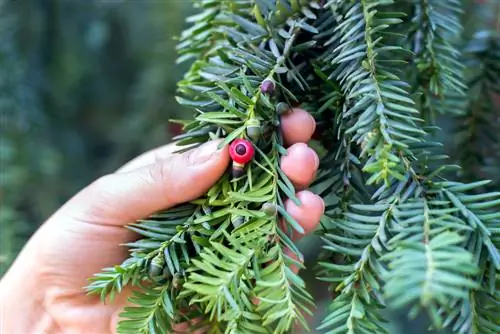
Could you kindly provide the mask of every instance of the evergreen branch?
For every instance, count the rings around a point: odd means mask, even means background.
[[[346,19],[334,28],[334,33],[325,46],[331,45],[336,40],[332,55],[327,55],[323,61],[328,64],[325,68],[335,66],[329,77],[338,81],[345,96],[346,110],[343,118],[356,118],[355,124],[347,130],[346,134],[354,133],[353,140],[360,144],[363,150],[361,156],[370,155],[363,169],[373,174],[368,183],[388,182],[389,177],[402,178],[404,170],[399,167],[399,151],[409,156],[408,143],[421,141],[422,131],[417,129],[418,113],[404,83],[390,70],[384,65],[380,55],[395,51],[403,51],[399,46],[384,45],[382,32],[390,26],[400,22],[397,14],[377,16],[378,8],[393,2],[391,1],[363,1],[352,4],[346,4],[334,9]],[[397,60],[389,60],[388,64],[397,64]]]
[[[326,262],[320,262],[323,268],[323,280],[335,282],[339,282],[334,290],[340,291],[340,295],[334,300],[330,308],[340,307],[336,304],[350,300],[353,308],[347,317],[347,309],[343,316],[337,312],[327,315],[319,329],[332,328],[333,325],[339,326],[338,321],[344,320],[349,333],[356,332],[354,323],[361,327],[359,330],[372,330],[376,333],[385,333],[382,323],[381,309],[383,308],[379,281],[385,271],[378,259],[383,252],[387,242],[387,229],[394,205],[390,204],[358,205],[352,203],[343,213],[343,220],[332,220],[332,226],[322,238],[325,242],[324,249],[331,252],[345,254],[347,258],[343,264],[334,264]],[[365,309],[370,309],[370,315],[365,314]]]
[[[132,257],[127,259],[120,265],[108,268],[104,268],[101,273],[97,273],[93,277],[89,279],[90,284],[86,287],[86,291],[90,294],[98,294],[103,302],[109,295],[109,300],[112,301],[117,293],[120,293],[123,287],[129,284],[136,285],[145,278],[141,272],[145,265],[146,260],[139,257]]]
[[[185,248],[184,239],[190,220],[193,216],[193,205],[183,205],[165,212],[159,212],[146,219],[127,227],[146,238],[127,244],[131,249],[131,256],[120,265],[104,269],[89,279],[90,284],[85,288],[89,294],[99,294],[102,301],[109,295],[111,302],[116,293],[120,293],[123,288],[129,284],[134,286],[147,279],[170,279],[174,273],[180,272],[182,266],[177,255],[177,247],[181,248],[185,262],[189,262],[189,257]],[[166,263],[166,269],[154,274],[150,271],[154,261],[161,261],[161,266]],[[181,224],[185,226],[179,228]]]
[[[497,333],[500,328],[500,322],[498,319],[497,315],[500,310],[500,297],[497,292],[490,294],[481,290],[477,291],[475,290],[470,293],[469,298],[462,303],[458,303],[452,307],[447,307],[449,310],[449,315],[446,320],[445,325],[451,325],[452,330],[457,333],[463,334],[467,333],[482,334],[490,334]]]
[[[329,307],[329,313],[317,329],[329,334],[338,333],[346,333],[350,334],[359,333],[370,333],[383,334],[388,333],[384,325],[384,320],[380,312],[381,306],[376,303],[366,303],[362,297],[354,290],[346,294],[340,294]]]
[[[413,303],[419,298],[419,305],[413,305],[412,314],[416,314],[422,306],[427,308],[436,326],[441,327],[443,322],[440,312],[457,298],[467,299],[469,291],[479,288],[479,284],[475,279],[479,263],[472,263],[472,253],[462,248],[465,237],[455,241],[453,251],[447,248],[443,251],[430,247],[420,249],[450,228],[459,233],[468,233],[470,238],[478,238],[490,256],[492,263],[496,265],[498,250],[489,237],[490,233],[497,234],[498,218],[494,208],[499,204],[496,192],[479,195],[466,195],[462,192],[482,186],[483,182],[468,185],[459,183],[435,183],[431,180],[438,175],[431,171],[425,162],[428,152],[414,148],[419,160],[423,162],[424,168],[420,171],[415,170],[410,164],[405,166],[407,173],[404,181],[394,180],[391,186],[382,186],[373,197],[380,198],[379,202],[368,205],[352,205],[344,212],[346,221],[338,222],[334,220],[332,226],[336,226],[337,230],[333,229],[325,234],[326,250],[343,253],[350,257],[361,258],[355,265],[320,263],[325,269],[322,273],[332,273],[324,279],[333,282],[341,281],[337,288],[343,294],[350,291],[344,285],[358,282],[354,272],[369,262],[374,274],[372,280],[366,285],[374,289],[368,293],[376,293],[379,288],[376,277],[378,273],[386,282],[385,290],[391,306],[398,307]],[[390,249],[381,259],[389,259],[400,256],[399,261],[387,271],[377,266],[378,257],[383,254],[385,249]],[[473,207],[474,213],[465,211],[468,204],[459,204],[457,199],[451,200],[446,197],[449,188]],[[445,285],[454,284],[454,289],[440,289],[441,285],[431,282],[437,274],[440,279],[448,280]],[[447,259],[443,264],[457,263],[450,268],[445,266],[436,271],[435,267],[435,256]],[[424,284],[421,290],[410,290],[406,283],[413,284],[411,279],[418,279]],[[438,193],[445,197],[438,201],[432,201],[432,207],[428,206],[426,197]],[[416,258],[417,250],[421,251],[421,257],[427,260],[429,271],[421,270],[422,262]],[[369,258],[366,252],[372,249],[379,251]],[[416,202],[405,202],[412,197],[423,198]],[[447,234],[441,241],[453,240],[452,236]],[[453,272],[455,266],[461,267],[464,272]],[[414,206],[422,202],[421,214]],[[363,215],[353,212],[352,209],[366,211]],[[457,215],[462,213],[469,219],[464,220]],[[425,276],[417,276],[417,272],[426,272]],[[392,235],[391,241],[387,243],[387,235]],[[382,230],[385,237],[380,239],[379,235]],[[478,221],[473,225],[470,220]],[[411,268],[416,268],[412,275]],[[377,228],[378,223],[383,229]]]
[[[258,209],[266,203],[277,207],[289,227],[302,232],[300,225],[283,210],[285,196],[297,201],[294,187],[278,166],[279,158],[286,153],[279,135],[272,133],[255,147],[257,154],[243,179],[229,180],[226,176],[209,190],[206,197],[192,202],[196,207],[194,217],[185,226],[189,231],[198,256],[190,261],[188,280],[183,285],[179,300],[190,300],[190,304],[203,306],[203,313],[209,314],[211,320],[224,323],[225,332],[260,329],[265,332],[266,325],[258,327],[261,312],[264,323],[271,324],[277,322],[278,332],[286,332],[297,318],[304,326],[305,321],[300,312],[305,309],[304,302],[310,302],[310,298],[298,276],[292,273],[289,267],[297,262],[286,260],[284,255],[269,260],[276,260],[283,275],[278,274],[260,275],[254,261],[261,265],[258,248],[252,249],[243,245],[260,243],[262,247],[279,235],[280,242],[275,247],[287,247],[301,257],[300,253],[287,235],[288,231],[278,232],[276,217],[263,215]],[[259,85],[266,80],[276,80],[285,98],[295,100],[293,94],[283,86],[281,74],[287,73],[286,79],[296,83],[304,89],[309,87],[300,73],[300,67],[293,63],[291,54],[296,51],[294,44],[299,33],[314,30],[305,19],[295,15],[296,10],[288,11],[288,29],[281,40],[269,42],[270,51],[254,47],[255,43],[264,42],[270,37],[267,32],[249,20],[248,2],[243,1],[237,15],[221,2],[215,19],[227,22],[230,16],[235,22],[230,24],[211,22],[218,27],[207,34],[214,36],[212,47],[204,51],[179,86],[182,97],[178,98],[179,103],[197,108],[198,114],[194,121],[184,123],[185,132],[178,145],[189,145],[203,142],[211,138],[225,137],[224,145],[237,138],[245,138],[245,130],[256,121],[276,127],[276,117],[268,112],[275,108],[269,97],[263,94]],[[258,284],[274,284],[290,280],[289,285],[283,292],[287,296],[284,304],[281,295],[269,294],[252,288],[252,279],[257,279]],[[148,226],[146,232],[140,223],[131,227],[143,234],[158,238],[159,226]],[[254,311],[250,299],[252,290],[260,299],[263,292],[268,301],[262,301],[258,311]],[[221,31],[229,37],[229,41],[219,40]],[[158,257],[162,253],[165,244],[161,244],[156,251]],[[274,226],[273,231],[269,236],[269,226]],[[301,10],[313,18],[310,11]],[[249,229],[253,230],[253,237],[249,237]],[[267,308],[269,301],[274,307]],[[251,263],[253,271],[247,268]]]
[[[500,310],[500,297],[498,288],[500,283],[500,277],[497,270],[492,266],[485,266],[486,261],[480,261],[484,264],[481,267],[482,271],[478,276],[477,281],[481,283],[487,282],[488,288],[482,287],[479,289],[471,291],[468,299],[460,300],[446,307],[447,316],[445,320],[445,326],[451,326],[454,332],[461,333],[496,333],[500,327],[500,322],[497,315]]]
[[[171,218],[153,217],[129,227],[146,238],[131,244],[133,256],[142,257],[156,272],[176,274],[178,279],[187,271],[187,281],[180,285],[162,275],[158,281],[150,275],[154,290],[172,284],[173,308],[189,304],[197,310],[186,315],[186,319],[209,315],[200,326],[211,326],[214,333],[262,332],[286,333],[296,322],[307,328],[304,316],[313,304],[304,282],[293,270],[301,266],[302,255],[291,239],[292,230],[303,232],[299,223],[286,212],[284,203],[287,198],[299,204],[294,186],[280,168],[279,161],[286,153],[280,131],[278,110],[300,103],[312,111],[324,133],[315,143],[324,150],[315,188],[326,200],[326,216],[322,218],[324,249],[321,263],[321,279],[331,283],[337,294],[320,329],[333,333],[385,333],[382,312],[385,307],[411,306],[412,317],[425,307],[436,327],[453,326],[455,331],[490,331],[497,327],[492,312],[495,308],[500,236],[499,195],[495,192],[481,193],[484,182],[470,184],[443,180],[444,173],[453,169],[426,134],[436,130],[424,127],[419,116],[435,110],[449,112],[442,103],[457,104],[460,98],[450,95],[452,91],[462,92],[462,67],[457,60],[460,54],[454,40],[448,40],[461,30],[458,20],[457,0],[414,0],[410,41],[415,45],[411,52],[397,30],[407,29],[398,10],[407,6],[391,0],[328,1],[274,0],[198,0],[204,11],[193,19],[195,24],[181,39],[180,51],[197,59],[179,86],[179,103],[196,109],[194,120],[182,122],[185,133],[178,137],[180,145],[197,145],[214,138],[223,138],[223,145],[250,136],[250,127],[262,128],[262,136],[254,141],[255,155],[241,177],[231,178],[226,174],[202,198],[192,201],[190,209]],[[150,300],[137,324],[152,323],[150,310],[159,304]],[[485,78],[498,67],[490,54],[487,58],[489,69],[477,77],[493,87]],[[99,292],[106,294],[117,282],[115,275],[108,275]],[[424,92],[418,111],[410,92]],[[415,81],[406,77],[409,73],[417,76]],[[285,223],[282,231],[278,226],[280,220]]]
[[[410,37],[415,55],[414,64],[417,75],[416,79],[422,92],[420,99],[420,109],[425,119],[432,122],[435,118],[435,112],[461,114],[461,110],[449,104],[448,100],[464,99],[466,87],[462,79],[465,68],[461,60],[461,53],[456,45],[462,30],[460,19],[461,10],[460,1],[456,0],[443,1],[435,0],[415,0]]]
[[[498,211],[500,207],[500,192],[485,193],[480,195],[468,195],[463,193],[464,190],[468,190],[480,187],[486,182],[480,182],[469,184],[465,184],[452,182],[448,182],[443,184],[444,189],[443,193],[457,209],[457,212],[470,227],[475,230],[478,235],[480,243],[487,250],[490,259],[498,271],[500,268],[500,253],[498,249],[500,245],[498,243],[494,244],[491,237],[498,242],[498,236],[500,232],[498,228],[500,224]]]
[[[251,276],[247,271],[253,259],[260,250],[260,246],[253,245],[253,249],[239,243],[236,239],[227,236],[229,240],[229,248],[219,243],[212,242],[211,246],[214,250],[207,248],[203,250],[198,259],[193,259],[193,266],[189,271],[189,276],[179,297],[184,298],[189,296],[191,304],[201,302],[206,304],[204,312],[210,315],[210,319],[218,319],[218,321],[233,322],[239,318],[251,316],[253,320],[257,320],[253,314],[253,307],[250,300],[246,298],[241,292],[250,290],[250,281]],[[260,236],[258,233],[254,238],[258,242]]]
[[[457,327],[455,323],[455,331],[462,333],[469,331],[475,334],[489,334],[498,333],[500,330],[500,319],[497,318],[500,311],[500,297],[498,287],[497,287],[496,291],[491,295],[481,291],[472,293],[470,299],[472,301],[471,306],[470,314],[472,317],[471,321],[462,325],[464,327]]]
[[[401,231],[394,236],[389,243],[393,247],[391,251],[383,256],[382,260],[389,261],[389,270],[385,278],[386,284],[384,290],[391,307],[398,308],[414,303],[411,314],[416,314],[421,307],[426,308],[435,326],[441,329],[443,321],[439,314],[440,306],[448,306],[456,299],[467,299],[470,290],[478,288],[478,284],[472,279],[477,272],[479,266],[472,262],[472,254],[461,247],[464,238],[458,234],[471,229],[458,220],[454,219],[452,215],[456,210],[446,208],[446,202],[436,201],[428,201],[424,199],[411,201],[399,205],[395,214],[395,223],[394,227]],[[418,299],[419,304],[414,304]]]
[[[201,13],[188,17],[185,21],[196,24],[182,32],[177,46],[177,50],[180,56],[177,60],[178,64],[193,58],[202,59],[206,59],[216,54],[218,49],[228,45],[228,42],[224,35],[224,29],[230,29],[235,25],[225,18],[225,14],[233,9],[230,2],[217,0],[194,0],[195,6],[203,9]],[[245,14],[250,12],[251,1],[240,1],[238,10]]]
[[[118,333],[125,334],[146,334],[159,332],[166,333],[171,331],[174,317],[177,311],[174,307],[172,296],[170,296],[171,290],[171,285],[167,284],[161,287],[143,288],[143,291],[134,291],[130,301],[137,306],[131,307],[126,307],[119,317],[128,318],[119,322],[117,329]]]
[[[456,135],[457,147],[461,148],[455,157],[464,169],[458,175],[466,181],[474,181],[478,175],[496,180],[498,162],[500,157],[495,149],[500,146],[499,137],[494,135],[500,128],[497,103],[494,99],[500,91],[500,37],[498,32],[484,30],[476,33],[465,49],[468,61],[467,66],[480,69],[470,78],[468,92],[470,101],[463,115],[457,117]]]
[[[369,17],[370,10],[369,3],[361,3],[349,5],[345,15],[349,14],[349,17],[336,27],[336,31],[343,29],[350,38],[347,42],[341,43],[340,47],[345,47],[348,51],[336,57],[341,59],[337,64],[339,66],[333,74],[339,73],[344,74],[344,78],[340,75],[332,76],[338,80],[345,93],[349,94],[344,83],[348,77],[349,70],[356,70],[355,75],[357,86],[356,94],[359,94],[359,90],[363,92],[363,87],[360,88],[358,83],[367,77],[375,80],[378,79],[376,75],[378,67],[374,65],[374,61],[366,63],[368,72],[363,74],[359,61],[358,66],[349,67],[342,64],[343,59],[351,60],[351,58],[362,57],[367,54],[369,60],[374,58],[369,56],[368,45],[374,42],[367,37],[370,33],[362,32],[361,26],[358,22],[360,18],[364,18],[366,23],[366,18]],[[428,186],[421,183],[426,179],[426,177],[419,175],[413,167],[413,159],[420,151],[414,151],[414,147],[418,144],[411,144],[410,149],[402,145],[396,153],[397,158],[392,160],[395,166],[399,166],[400,172],[391,176],[400,182],[389,181],[387,176],[383,178],[385,182],[385,187],[382,187],[375,193],[374,198],[381,198],[381,203],[385,203],[395,201],[394,204],[401,203],[411,196],[423,197],[424,191]],[[356,231],[352,228],[352,223],[348,223],[351,224],[351,229],[341,232],[342,238],[338,234],[332,233],[326,235],[327,249],[331,251],[344,253],[350,256],[359,256],[364,253],[358,248],[361,243],[366,245],[366,241],[360,240],[356,238],[346,238],[345,235],[356,235]],[[391,230],[391,234],[397,232],[393,240],[398,247],[402,247],[401,240],[409,236],[413,238],[417,237],[413,231],[408,231],[404,232]],[[381,158],[380,161],[390,161],[387,157],[391,155],[392,145],[378,146],[378,153]],[[364,171],[375,173],[383,170],[384,164],[380,164],[372,163],[372,165],[365,164]],[[382,220],[382,216],[378,215],[374,217],[368,216],[360,221],[364,224],[356,225],[359,230],[369,222],[375,222]],[[322,264],[326,267],[335,268],[335,270],[344,272],[352,270],[351,266],[339,265],[334,265]],[[380,89],[381,85],[372,85],[375,87],[371,96],[374,96],[384,103],[382,94]],[[436,306],[429,306],[430,313],[434,316],[434,320],[437,323],[441,322],[437,315],[438,309]],[[358,45],[355,49],[356,35],[363,44],[362,36],[364,36],[365,46]],[[330,39],[342,41],[342,34],[334,35]],[[365,135],[368,133],[375,137],[366,126],[361,132]],[[425,233],[423,231],[423,240],[429,240],[429,236],[430,230]],[[495,254],[491,247],[492,243],[485,239],[491,253]],[[376,181],[378,176],[372,177],[367,183]],[[424,257],[431,260],[429,249]],[[398,252],[392,251],[385,256],[393,256]],[[371,119],[365,123],[373,126],[374,121]],[[341,4],[336,4],[339,6],[333,9],[342,11]],[[396,199],[401,195],[395,195],[395,191],[401,193],[402,199]],[[435,177],[437,173],[431,172],[429,178]],[[394,270],[390,270],[390,277],[394,277]],[[429,230],[429,224],[423,224],[422,226]],[[472,284],[472,281],[465,280],[461,283],[468,283]],[[361,4],[365,5],[365,10],[361,11]],[[342,288],[343,284],[341,283],[336,289]],[[349,96],[348,94],[345,101],[349,102]],[[327,279],[332,279],[334,275],[330,275]],[[376,152],[371,152],[372,159]],[[448,295],[448,301],[452,301],[451,297]],[[406,188],[405,194],[400,192]],[[347,282],[353,276],[348,276]],[[346,218],[350,212],[346,211]],[[354,215],[350,214],[350,221]],[[446,215],[439,219],[446,219]],[[408,183],[405,180],[413,180]],[[452,222],[446,221],[446,225]],[[360,217],[355,216],[357,221]],[[457,294],[456,290],[451,292]],[[419,141],[413,141],[413,143],[417,143]],[[361,146],[365,152],[365,147]],[[370,229],[370,234],[374,232]],[[409,127],[417,126],[414,124]],[[404,258],[409,261],[408,257]],[[391,221],[391,225],[395,223]],[[364,110],[360,107],[359,110]],[[462,230],[467,227],[462,227]],[[466,295],[468,290],[465,290]],[[424,277],[423,281],[426,282]],[[437,231],[443,231],[438,229]],[[464,254],[470,254],[466,252]]]
[[[305,289],[305,283],[301,278],[290,269],[290,265],[297,263],[284,254],[282,249],[279,245],[275,245],[268,250],[260,260],[261,265],[271,263],[259,272],[260,277],[256,279],[255,293],[258,297],[257,311],[263,315],[263,326],[267,326],[271,325],[274,329],[273,333],[286,333],[297,320],[304,328],[308,328],[307,322],[304,317],[303,312],[311,314],[308,309],[313,305],[312,298]]]
[[[463,249],[459,244],[464,240],[457,233],[443,232],[431,239],[428,244],[416,242],[399,243],[399,249],[386,255],[385,259],[390,261],[391,275],[387,279],[385,289],[388,299],[393,307],[400,307],[419,299],[421,304],[414,307],[411,313],[416,314],[421,306],[426,308],[435,326],[441,329],[442,321],[439,315],[439,305],[449,305],[455,298],[467,299],[469,289],[477,288],[477,284],[467,276],[476,274],[477,268],[471,263],[472,254]]]

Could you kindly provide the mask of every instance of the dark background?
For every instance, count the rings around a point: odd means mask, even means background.
[[[191,111],[182,109],[174,100],[176,83],[189,65],[176,65],[175,39],[185,27],[184,18],[194,11],[189,0],[124,1],[62,0],[0,1],[0,196],[0,276],[3,274],[29,237],[43,221],[73,194],[100,175],[111,172],[130,159],[148,149],[166,143],[178,129],[168,123],[169,119],[181,116],[188,119]],[[396,320],[391,327],[394,333],[423,333],[426,323],[424,318],[408,324],[402,309],[401,315],[395,314],[390,317]],[[467,12],[481,10],[490,15],[500,15],[495,9],[500,0],[480,1],[466,0]],[[309,273],[310,286],[317,296],[320,311],[326,303],[324,286],[311,279],[313,274]],[[313,259],[318,251],[318,243],[310,238],[302,241],[302,247],[308,259]],[[471,15],[464,15],[467,36],[475,30],[476,23]],[[450,122],[444,121],[444,127],[453,127]]]

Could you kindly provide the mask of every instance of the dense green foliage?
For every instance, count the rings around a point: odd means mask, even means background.
[[[313,145],[321,155],[321,167],[313,189],[325,197],[327,205],[319,232],[324,246],[315,269],[319,279],[331,284],[330,305],[315,333],[386,333],[387,310],[407,310],[412,317],[425,311],[433,328],[445,328],[458,333],[498,333],[500,308],[499,279],[500,211],[500,150],[498,94],[500,90],[500,5],[495,1],[426,0],[317,0],[195,0],[200,13],[188,19],[191,27],[183,32],[178,43],[179,61],[195,61],[178,86],[178,103],[196,110],[194,118],[182,122],[185,133],[177,138],[181,144],[198,144],[213,138],[225,137],[225,143],[246,135],[246,125],[258,118],[264,133],[256,144],[257,154],[241,179],[233,180],[227,174],[203,198],[147,218],[128,227],[145,237],[129,245],[132,254],[125,262],[94,276],[89,291],[111,297],[128,284],[148,286],[131,298],[135,306],[125,310],[119,330],[124,333],[164,333],[176,323],[206,315],[197,326],[209,326],[211,333],[286,333],[294,323],[307,328],[307,314],[316,310],[303,280],[290,267],[301,266],[302,253],[288,236],[301,228],[283,209],[284,198],[294,198],[294,188],[277,164],[284,152],[275,105],[281,102],[310,109],[317,120],[319,135]],[[24,133],[46,118],[65,119],[40,110],[68,112],[72,123],[83,118],[90,123],[85,129],[107,134],[108,141],[131,145],[116,161],[155,142],[156,135],[137,143],[124,133],[152,133],[161,129],[156,124],[164,107],[163,92],[170,83],[166,78],[174,61],[168,62],[169,47],[160,48],[158,55],[134,56],[138,70],[126,79],[117,74],[97,76],[92,64],[78,71],[81,85],[118,77],[122,86],[143,77],[136,86],[128,88],[132,97],[124,102],[108,91],[96,106],[87,103],[98,99],[100,87],[82,94],[80,100],[63,99],[73,88],[58,68],[46,68],[55,92],[39,94],[42,84],[33,79],[24,91],[12,89],[27,76],[39,77],[26,71],[32,68],[16,61],[25,52],[10,35],[2,45],[2,71],[15,68],[17,75],[2,75],[1,87],[10,104],[1,103],[2,118],[9,109],[31,111],[27,117],[6,118],[7,140],[2,142],[2,159],[7,158],[11,168],[2,177],[2,188],[20,190],[9,196],[6,225],[21,228],[20,219],[40,216],[29,212],[41,199],[59,201],[75,188],[60,184],[65,193],[36,182],[45,191],[33,191],[25,185],[42,178],[49,185],[63,173],[59,155],[74,152],[75,144],[59,151],[49,144],[34,149]],[[97,47],[67,48],[69,53],[50,51],[61,43],[44,39],[39,46],[50,49],[39,54],[62,57],[57,63],[77,68],[80,51],[87,48],[110,59],[103,68],[114,62],[113,47],[102,49],[103,24],[120,25],[108,17],[92,28]],[[61,142],[71,137],[85,147],[75,153],[103,150],[88,140],[94,132],[75,137],[65,126],[66,122],[45,130],[35,138]],[[178,17],[173,9],[177,2],[166,2],[162,12],[171,15],[167,20],[156,7],[160,29],[166,30]],[[269,96],[260,91],[261,82],[273,78],[277,91]],[[278,207],[277,217],[260,210],[266,202]],[[128,9],[110,6],[105,13],[112,16]],[[14,15],[0,23],[22,25]],[[14,229],[2,228],[3,237],[18,234]],[[286,222],[284,232],[276,224],[281,217]],[[146,41],[135,48],[150,52]],[[89,120],[82,116],[99,106],[103,107],[92,113]],[[121,43],[115,29],[110,40]],[[140,41],[146,33],[135,29]],[[47,23],[48,38],[53,28]],[[27,152],[36,156],[19,157]]]
[[[225,175],[205,196],[184,207],[164,212],[130,227],[145,238],[130,245],[131,255],[127,262],[95,277],[88,290],[105,296],[121,289],[129,280],[152,279],[155,285],[133,299],[137,306],[125,309],[121,332],[162,332],[180,319],[173,316],[188,305],[194,310],[187,318],[206,314],[199,326],[208,326],[211,333],[288,332],[296,322],[307,328],[304,315],[311,312],[312,300],[302,280],[291,269],[303,257],[290,238],[290,231],[302,229],[284,210],[284,197],[295,199],[295,190],[278,165],[279,158],[286,152],[276,126],[279,122],[277,103],[299,104],[312,111],[324,129],[315,146],[323,153],[318,180],[313,187],[326,198],[327,208],[320,232],[325,245],[320,258],[320,279],[332,283],[333,301],[319,330],[334,333],[385,333],[383,309],[409,307],[412,317],[425,310],[435,328],[450,326],[456,332],[496,333],[500,328],[496,314],[499,310],[498,271],[500,267],[500,192],[484,192],[487,181],[465,183],[453,180],[458,166],[449,164],[434,138],[437,117],[494,118],[492,96],[499,88],[498,31],[479,31],[473,35],[466,53],[462,53],[461,3],[456,0],[395,2],[391,0],[329,1],[234,1],[200,0],[201,13],[187,20],[194,25],[183,33],[179,46],[180,60],[195,57],[194,64],[179,85],[179,103],[197,109],[196,119],[183,122],[185,133],[178,137],[180,145],[191,145],[222,137],[226,145],[236,138],[245,138],[248,125],[258,119],[265,134],[256,143],[257,154],[242,178],[232,179]],[[464,57],[468,57],[479,70],[466,85]],[[258,208],[267,203],[277,206],[279,215],[269,215]],[[269,94],[260,86],[267,80],[275,80],[276,92]],[[278,216],[287,223],[284,232],[278,228]],[[471,145],[475,133],[460,137]],[[465,123],[465,132],[477,130]],[[498,141],[492,132],[488,140]],[[460,158],[466,164],[469,155]],[[480,91],[474,95],[467,90]]]

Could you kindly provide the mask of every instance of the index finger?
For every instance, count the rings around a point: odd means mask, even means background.
[[[311,139],[316,127],[316,123],[313,117],[305,110],[298,108],[292,108],[289,112],[281,117],[281,125],[285,143],[289,146],[296,143],[306,143]],[[157,162],[161,160],[165,159],[174,154],[177,150],[181,148],[174,143],[171,143],[151,150],[142,154],[129,162],[117,170],[117,172],[128,172]]]
[[[120,173],[129,172],[146,166],[151,165],[160,161],[166,159],[175,154],[175,152],[184,147],[177,146],[175,142],[173,143],[167,144],[150,150],[142,154],[131,160],[118,169],[116,172]]]

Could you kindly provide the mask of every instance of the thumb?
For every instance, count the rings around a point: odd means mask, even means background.
[[[175,154],[149,165],[129,172],[110,174],[99,179],[83,190],[68,202],[63,210],[67,210],[73,217],[87,221],[94,221],[109,225],[123,225],[145,217],[157,211],[170,208],[178,204],[198,198],[206,192],[223,174],[229,163],[228,148],[216,149],[221,141],[211,141],[194,149],[181,154]]]

